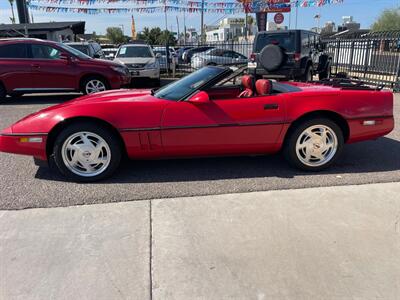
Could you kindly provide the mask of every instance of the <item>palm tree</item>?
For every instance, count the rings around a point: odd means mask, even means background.
[[[13,7],[14,3],[15,0],[8,0],[10,4],[12,12],[12,17],[10,17],[11,22],[14,24],[15,24],[15,23],[16,19],[15,21],[14,6]]]

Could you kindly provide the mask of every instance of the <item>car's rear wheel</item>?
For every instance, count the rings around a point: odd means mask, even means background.
[[[94,76],[93,77],[89,77],[83,80],[81,87],[81,89],[82,93],[86,94],[90,94],[107,90],[108,88],[107,82],[102,78]]]
[[[82,182],[91,182],[100,180],[109,177],[115,172],[119,165],[121,158],[121,148],[117,137],[108,129],[97,124],[86,122],[81,122],[70,125],[62,131],[56,139],[53,151],[53,155],[54,161],[60,172],[67,177],[75,181]]]
[[[289,132],[289,134],[285,142],[284,151],[285,157],[291,165],[302,170],[311,171],[320,171],[330,166],[337,158],[341,153],[344,143],[343,133],[339,126],[334,122],[328,119],[312,119],[302,123]]]

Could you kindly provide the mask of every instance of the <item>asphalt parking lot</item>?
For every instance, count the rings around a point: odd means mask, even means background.
[[[395,104],[396,129],[388,136],[375,141],[365,142],[346,146],[341,159],[330,169],[321,173],[305,173],[289,168],[281,155],[258,157],[240,157],[150,161],[131,161],[124,164],[113,178],[99,183],[89,184],[79,184],[65,181],[60,175],[48,169],[35,166],[31,157],[0,153],[0,209],[19,209],[39,207],[53,207],[138,200],[190,196],[300,188],[371,183],[394,182],[400,181],[400,102],[400,95],[396,95]],[[31,95],[11,100],[0,106],[0,128],[4,128],[26,115],[42,108],[74,98],[77,95],[57,95],[45,96]],[[325,195],[314,195],[321,198]]]

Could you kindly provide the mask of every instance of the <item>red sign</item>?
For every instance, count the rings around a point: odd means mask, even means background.
[[[291,11],[291,0],[239,0],[237,1],[242,2],[245,10],[247,12],[260,13],[258,12],[275,13],[282,12],[286,13]]]
[[[282,24],[284,20],[284,15],[282,13],[278,13],[276,14],[275,14],[274,18],[274,22],[277,24]]]

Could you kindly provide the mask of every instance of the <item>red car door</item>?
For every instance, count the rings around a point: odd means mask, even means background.
[[[211,100],[207,103],[171,102],[165,109],[161,125],[162,140],[165,153],[169,156],[195,155],[246,154],[268,153],[276,150],[277,142],[285,121],[285,94],[247,98],[232,98],[217,100]]]
[[[66,60],[60,58],[61,50],[50,45],[38,44],[31,44],[32,58],[31,66],[33,71],[33,81],[36,89],[51,90],[57,91],[58,90],[74,90],[76,87],[76,76],[73,64],[69,64]]]

